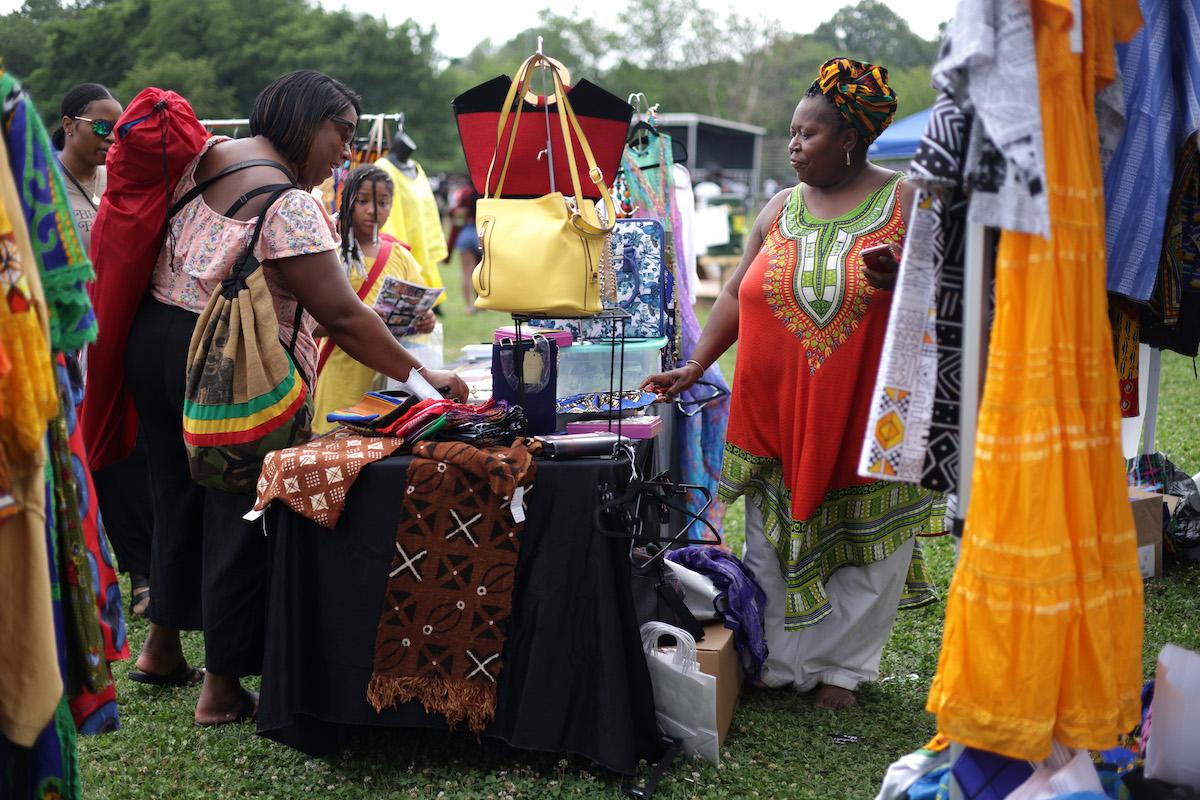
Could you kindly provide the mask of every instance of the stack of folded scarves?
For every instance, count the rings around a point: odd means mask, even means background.
[[[393,437],[404,440],[404,447],[409,448],[420,440],[458,441],[479,445],[510,442],[525,435],[527,426],[523,409],[493,399],[479,405],[464,405],[451,400],[420,400],[404,393],[370,392],[353,406],[330,414],[328,419],[364,436]]]

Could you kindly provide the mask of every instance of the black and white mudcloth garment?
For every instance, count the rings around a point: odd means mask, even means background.
[[[495,715],[497,691],[525,515],[524,497],[536,474],[533,454],[524,439],[505,447],[478,448],[462,443],[422,443],[415,446],[403,498],[405,512],[397,529],[394,554],[377,633],[373,674],[368,689],[368,699],[377,712],[411,700],[419,700],[428,712],[442,714],[452,728],[465,719],[471,731],[480,734]]]

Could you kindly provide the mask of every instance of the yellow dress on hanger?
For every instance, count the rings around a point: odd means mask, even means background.
[[[1114,41],[1130,39],[1142,22],[1136,0],[1033,0],[1051,223],[1050,239],[1005,231],[1001,236],[996,265],[996,309],[979,420],[973,485],[961,552],[949,596],[941,657],[928,702],[941,732],[954,741],[1022,760],[1048,757],[1053,739],[1074,748],[1107,748],[1139,722],[1142,677],[1143,597],[1120,439],[1120,410],[1105,289],[1105,217],[1094,98],[1096,89],[1114,79]],[[1072,7],[1082,8],[1082,20],[1074,20]]]
[[[381,231],[408,245],[422,269],[422,283],[431,288],[443,288],[443,283],[438,266],[449,254],[437,204],[429,181],[421,165],[413,160],[416,171],[415,177],[410,178],[385,156],[376,160],[375,165],[387,172],[394,185],[394,198],[392,211]],[[441,305],[445,295],[434,304]]]

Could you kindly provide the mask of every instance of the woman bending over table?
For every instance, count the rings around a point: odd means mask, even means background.
[[[303,310],[292,356],[310,386],[318,357],[312,331],[317,322],[340,348],[365,366],[401,381],[418,381],[409,373],[421,373],[428,383],[462,400],[467,386],[452,373],[424,369],[391,335],[381,319],[359,300],[346,278],[337,251],[339,240],[333,223],[311,191],[347,158],[358,120],[359,97],[340,82],[308,69],[279,77],[257,97],[250,118],[250,138],[212,137],[178,182],[175,199],[226,168],[252,159],[272,162],[236,171],[210,185],[172,219],[168,238],[153,274],[150,290],[135,319],[126,353],[126,370],[148,447],[154,503],[154,542],[151,567],[151,629],[130,678],[149,683],[182,686],[200,681],[202,674],[185,663],[178,635],[179,629],[203,629],[207,671],[193,717],[198,725],[238,722],[256,714],[257,696],[241,687],[240,677],[261,672],[265,615],[266,541],[259,526],[241,519],[252,503],[249,497],[202,487],[192,481],[182,434],[185,367],[189,343],[200,312],[245,249],[259,214],[266,214],[256,252],[275,306],[281,342],[291,343],[298,304]],[[296,185],[266,210],[267,194],[245,197],[259,187],[283,182]]]
[[[670,400],[694,384],[736,340],[739,347],[721,486],[724,501],[746,496],[746,562],[767,594],[765,622],[769,654],[761,680],[766,686],[817,690],[816,706],[835,710],[855,703],[858,684],[877,678],[881,654],[899,607],[915,607],[935,600],[914,535],[941,532],[943,507],[940,496],[910,485],[862,479],[856,474],[898,266],[895,250],[869,270],[861,257],[865,248],[902,243],[913,193],[898,174],[870,163],[867,146],[889,125],[897,105],[884,68],[839,57],[827,62],[792,116],[789,156],[800,183],[772,197],[755,222],[742,263],[719,297],[692,360],[678,368],[649,378],[645,385]]]

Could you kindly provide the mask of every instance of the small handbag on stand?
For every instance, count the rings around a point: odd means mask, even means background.
[[[537,334],[534,338],[517,341],[506,339],[493,344],[492,374],[494,399],[507,402],[511,406],[519,406],[524,410],[530,435],[552,434],[557,428],[556,415],[556,398],[558,363],[558,343]]]
[[[491,187],[491,174],[498,158],[502,158],[500,173],[494,193],[486,193],[477,203],[476,223],[483,257],[472,276],[476,307],[519,314],[565,316],[592,316],[602,311],[601,275],[609,265],[607,239],[616,217],[615,206],[565,90],[561,76],[546,57],[538,53],[525,60],[510,88],[500,115],[487,188]],[[528,90],[534,69],[547,68],[553,77],[555,110],[566,148],[574,197],[555,191],[534,199],[502,198],[524,103],[519,101],[506,138],[505,133],[514,102]],[[586,160],[589,177],[603,199],[607,220],[602,224],[594,201],[584,196],[579,179],[571,131]]]

